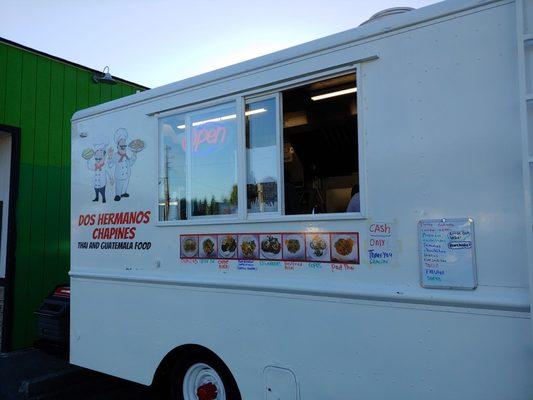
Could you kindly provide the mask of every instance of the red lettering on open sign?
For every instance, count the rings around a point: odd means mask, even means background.
[[[226,128],[222,126],[216,126],[211,128],[207,128],[193,129],[192,134],[192,142],[191,147],[193,151],[198,151],[200,147],[204,142],[211,145],[215,145],[224,143],[226,138]],[[186,151],[187,146],[186,137],[183,137],[181,143],[183,151]]]

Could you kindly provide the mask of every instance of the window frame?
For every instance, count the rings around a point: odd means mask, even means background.
[[[297,76],[290,80],[272,85],[267,88],[245,91],[211,100],[181,106],[162,112],[153,114],[157,141],[157,164],[156,194],[157,226],[188,226],[227,224],[298,222],[348,220],[360,220],[368,218],[366,200],[366,176],[364,142],[364,131],[365,127],[363,107],[364,97],[363,63],[358,62],[353,64],[314,73],[304,76]],[[356,126],[357,130],[358,172],[360,203],[360,212],[285,215],[284,186],[283,144],[283,91],[331,78],[344,75],[355,72],[357,81],[357,90],[356,95],[357,103]],[[187,167],[187,220],[160,221],[159,176],[161,138],[159,130],[159,120],[169,116],[188,113],[192,114],[200,113],[207,108],[220,106],[235,102],[237,118],[237,176],[238,198],[237,213],[229,215],[213,215],[189,217],[190,200],[190,161]],[[275,97],[277,103],[276,112],[277,126],[276,139],[278,158],[278,212],[248,213],[246,193],[247,178],[245,106],[250,103]],[[190,128],[187,127],[187,155],[190,147]]]

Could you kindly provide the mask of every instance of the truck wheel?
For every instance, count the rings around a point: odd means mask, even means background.
[[[186,357],[186,360],[178,361],[175,366],[171,378],[171,388],[172,398],[176,400],[241,400],[240,394],[234,379],[227,367],[218,360],[207,355]]]

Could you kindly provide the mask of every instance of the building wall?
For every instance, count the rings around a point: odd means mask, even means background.
[[[35,337],[36,325],[33,313],[44,297],[55,285],[68,282],[69,258],[70,180],[70,118],[75,111],[135,93],[139,88],[119,82],[115,85],[95,84],[91,80],[93,72],[5,44],[0,42],[0,123],[21,128],[21,142],[19,192],[16,208],[16,232],[14,304],[12,327],[12,348],[20,348],[31,344]]]

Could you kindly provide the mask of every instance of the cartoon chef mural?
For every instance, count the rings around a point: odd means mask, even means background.
[[[98,202],[101,195],[102,199],[102,203],[106,203],[106,185],[108,181],[113,185],[113,179],[110,174],[106,158],[106,150],[107,144],[103,143],[94,145],[92,150],[91,148],[87,149],[82,153],[82,157],[87,160],[87,166],[89,170],[94,171],[93,180],[95,195],[94,202]]]
[[[120,128],[115,131],[114,138],[117,148],[116,154],[111,147],[109,151],[109,164],[111,168],[114,168],[115,190],[115,195],[114,200],[119,201],[123,198],[130,197],[127,191],[131,172],[131,167],[135,164],[137,157],[137,153],[143,150],[145,146],[144,142],[138,138],[127,144],[128,134],[126,128]]]

